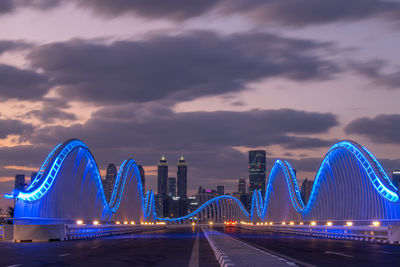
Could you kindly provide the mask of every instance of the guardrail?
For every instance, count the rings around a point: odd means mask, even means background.
[[[65,226],[65,239],[68,240],[99,237],[113,235],[125,234],[152,230],[156,230],[160,229],[165,228],[165,225],[110,225],[112,224],[106,225],[82,225],[70,224]]]
[[[343,239],[365,241],[381,243],[400,244],[400,225],[380,226],[354,226],[350,225],[346,226],[320,225],[292,225],[288,224],[284,225],[280,224],[260,224],[242,223],[237,225],[242,228],[261,231],[266,231],[304,235],[308,235],[328,238]]]

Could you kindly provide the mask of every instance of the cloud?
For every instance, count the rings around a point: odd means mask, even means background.
[[[400,20],[400,3],[394,1],[374,0],[354,0],[350,1],[344,0],[325,1],[315,0],[271,0],[267,1],[261,0],[226,0],[222,2],[222,9],[227,13],[237,13],[242,15],[246,15],[251,19],[271,23],[278,23],[298,27],[304,26],[347,21],[355,21],[368,18],[379,17],[384,17],[387,19]]]
[[[25,123],[18,120],[6,119],[0,119],[0,138],[5,138],[10,135],[23,135],[30,134],[33,130],[33,126],[30,124]]]
[[[94,14],[101,17],[110,19],[126,15],[131,15],[151,19],[168,19],[179,22],[211,13],[219,15],[228,15],[237,14],[250,20],[267,23],[272,23],[299,27],[347,21],[355,21],[372,18],[383,18],[387,20],[400,21],[400,5],[399,1],[377,0],[332,0],[328,1],[312,0],[211,0],[196,1],[174,0],[165,1],[161,0],[146,1],[142,0],[74,0],[70,1],[60,0],[1,0],[0,5],[0,15],[9,13],[21,8],[29,8],[39,10],[45,10],[73,2],[78,7],[89,10]]]
[[[28,43],[24,41],[1,40],[0,41],[0,54],[1,56],[4,52],[11,51],[15,51],[24,50],[32,47],[32,44]]]
[[[42,101],[42,108],[38,109],[32,110],[23,115],[27,118],[35,117],[45,123],[52,123],[58,120],[68,121],[72,121],[77,119],[76,115],[72,113],[61,110],[70,106],[66,103],[64,99],[56,98],[43,98]]]
[[[2,0],[4,1],[0,1],[0,15],[3,14],[4,14],[8,13],[12,11],[14,7],[13,5],[13,1],[11,0]]]
[[[203,14],[211,9],[219,2],[218,0],[188,1],[183,0],[155,1],[119,0],[115,1],[101,0],[76,0],[75,2],[80,6],[94,11],[95,13],[103,16],[114,17],[129,13],[145,17],[156,18],[164,17],[176,20],[183,20]]]
[[[46,10],[57,6],[63,1],[61,0],[1,0],[0,3],[0,15],[5,14],[11,13],[15,11],[20,8],[32,8],[40,10]]]
[[[8,65],[0,64],[0,100],[13,98],[21,100],[32,100],[41,98],[45,94],[48,92],[49,86],[47,79],[40,74],[36,72],[31,70],[21,69]]]
[[[400,89],[400,70],[395,71],[389,73],[384,71],[384,69],[387,65],[386,61],[378,60],[374,60],[366,62],[354,62],[350,64],[351,68],[358,73],[372,81],[379,89],[383,87],[389,89]]]
[[[357,119],[349,123],[345,128],[345,132],[349,134],[357,134],[362,135],[367,137],[371,140],[378,143],[388,144],[392,143],[396,144],[400,144],[400,134],[399,136],[400,128],[400,114],[383,114],[377,116],[373,118],[369,118],[365,117]]]
[[[278,144],[292,148],[308,148],[326,146],[327,143],[316,138],[297,137],[292,134],[310,134],[327,132],[331,127],[338,125],[336,117],[329,113],[320,113],[299,111],[287,109],[273,110],[253,110],[242,112],[225,111],[205,112],[191,112],[175,113],[168,109],[152,110],[152,106],[135,110],[135,105],[129,105],[124,107],[114,107],[104,108],[93,115],[91,119],[84,124],[75,124],[70,127],[52,126],[36,130],[31,140],[36,143],[55,142],[61,138],[66,139],[75,136],[87,140],[105,148],[112,147],[156,147],[161,150],[170,150],[184,148],[191,150],[203,150],[215,147],[224,147],[243,146],[254,147]]]
[[[34,67],[43,69],[48,78],[59,87],[60,94],[69,99],[107,103],[126,102],[143,102],[166,98],[176,101],[189,100],[202,96],[217,95],[244,90],[247,83],[274,77],[281,77],[298,81],[322,80],[329,79],[341,69],[334,63],[326,60],[317,55],[318,51],[331,48],[333,44],[329,43],[280,37],[276,35],[260,33],[236,34],[225,37],[206,31],[196,31],[174,36],[156,35],[140,41],[120,41],[107,45],[85,40],[74,40],[44,45],[34,48],[28,58]]]

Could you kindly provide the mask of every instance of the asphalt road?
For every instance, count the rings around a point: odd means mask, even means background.
[[[400,266],[400,245],[392,245],[376,244],[358,241],[326,239],[314,237],[308,237],[286,234],[281,234],[270,232],[264,232],[248,230],[238,228],[234,229],[220,230],[250,244],[256,245],[257,247],[280,256],[293,260],[301,265],[328,266]]]
[[[0,266],[109,266],[167,266],[171,267],[180,266],[219,266],[214,254],[202,232],[199,228],[194,229],[190,228],[181,228],[179,229],[169,229],[103,238],[44,243],[24,243],[0,242]]]

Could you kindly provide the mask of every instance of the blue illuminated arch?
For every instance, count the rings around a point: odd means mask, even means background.
[[[50,190],[59,173],[61,167],[68,156],[76,149],[82,148],[84,155],[89,161],[93,163],[92,169],[93,168],[97,186],[100,193],[104,208],[106,212],[116,213],[120,206],[128,173],[133,171],[138,178],[137,180],[137,184],[139,192],[143,192],[140,176],[136,162],[132,159],[125,160],[121,165],[117,175],[110,202],[107,202],[105,195],[100,173],[98,166],[88,147],[80,140],[76,139],[72,139],[60,144],[59,144],[49,153],[34,179],[28,187],[24,190],[15,190],[10,194],[5,194],[4,198],[14,198],[19,199],[27,203],[34,203],[44,197],[46,193]],[[144,196],[140,194],[140,200],[145,219],[146,218],[151,216],[155,219],[154,198],[153,192],[148,192],[147,196],[148,200],[145,201]]]
[[[142,210],[145,218],[156,219],[168,222],[177,222],[189,219],[209,207],[219,210],[223,208],[233,209],[232,202],[236,213],[239,209],[244,218],[254,220],[265,219],[271,199],[271,192],[273,192],[273,184],[276,179],[284,179],[285,189],[288,197],[288,201],[298,215],[307,216],[313,210],[321,184],[329,171],[338,164],[338,157],[342,157],[340,153],[346,151],[346,156],[351,155],[352,159],[356,160],[359,167],[349,166],[341,166],[346,169],[354,168],[350,171],[364,172],[360,176],[370,189],[368,197],[372,199],[374,193],[380,200],[380,208],[388,206],[391,211],[390,218],[400,218],[400,198],[398,194],[398,190],[393,184],[377,159],[365,148],[351,141],[343,141],[335,144],[329,149],[318,170],[308,203],[303,203],[295,174],[289,162],[285,160],[277,159],[270,173],[266,189],[265,199],[257,189],[253,194],[250,214],[238,199],[230,195],[219,196],[208,201],[191,213],[183,217],[171,219],[167,218],[157,218],[155,211],[155,199],[154,194],[151,190],[144,196],[138,167],[133,159],[126,159],[120,166],[110,201],[106,200],[98,166],[87,146],[81,140],[71,139],[55,147],[48,155],[31,183],[26,190],[14,190],[12,194],[6,194],[5,198],[16,198],[28,204],[34,204],[45,196],[52,187],[66,159],[74,150],[79,149],[82,153],[91,163],[96,182],[104,208],[105,212],[116,213],[120,208],[121,202],[128,178],[134,175],[137,179],[137,184]]]

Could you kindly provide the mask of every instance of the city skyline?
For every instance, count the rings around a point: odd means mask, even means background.
[[[157,189],[157,161],[162,153],[174,166],[182,150],[189,165],[188,188],[191,195],[200,185],[212,187],[223,184],[227,192],[235,191],[238,178],[248,178],[247,151],[261,149],[267,151],[266,171],[269,172],[276,158],[288,159],[297,171],[299,182],[307,178],[313,180],[317,169],[329,147],[339,140],[351,139],[369,148],[380,161],[388,173],[400,167],[399,111],[397,100],[400,96],[398,46],[400,35],[398,28],[400,7],[399,1],[355,1],[351,6],[345,1],[333,1],[328,9],[317,1],[302,1],[301,9],[294,1],[283,4],[277,1],[242,3],[238,1],[206,1],[200,5],[175,4],[162,8],[129,0],[125,4],[102,1],[36,1],[32,2],[5,0],[0,8],[0,97],[0,195],[13,189],[15,174],[36,172],[49,150],[57,144],[75,136],[91,146],[104,176],[109,162],[120,165],[123,159],[132,157],[146,169],[146,188]],[[168,176],[176,177],[175,166]],[[0,201],[1,207],[11,202]]]

